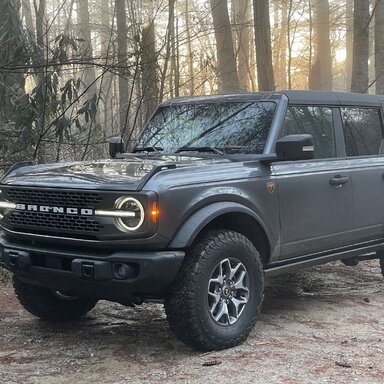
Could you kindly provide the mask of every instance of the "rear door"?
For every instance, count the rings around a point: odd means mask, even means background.
[[[315,158],[307,161],[288,161],[274,163],[272,167],[277,180],[280,205],[280,259],[286,259],[298,256],[311,254],[336,248],[350,243],[353,239],[352,208],[352,187],[348,161],[344,158],[338,158],[338,143],[343,140],[340,124],[337,124],[339,130],[335,130],[334,118],[340,123],[340,117],[337,110],[330,107],[308,106],[290,106],[287,112],[284,126],[280,137],[290,134],[308,133],[313,135],[315,148]]]
[[[384,207],[383,203],[384,191],[384,165],[383,146],[383,122],[381,109],[378,107],[344,107],[340,109],[344,132],[347,157],[350,168],[353,188],[353,201],[352,218],[355,229],[355,239],[359,242],[382,241],[384,233],[383,227],[384,221]]]

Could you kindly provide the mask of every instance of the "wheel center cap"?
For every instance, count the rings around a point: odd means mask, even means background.
[[[222,292],[223,296],[227,298],[228,296],[229,298],[230,292],[231,292],[229,287],[228,286],[224,286],[222,290]]]

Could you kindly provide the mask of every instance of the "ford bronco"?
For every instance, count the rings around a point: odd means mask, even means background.
[[[195,348],[209,350],[232,347],[244,341],[254,326],[262,303],[265,277],[337,260],[353,266],[361,259],[377,258],[384,270],[384,208],[380,202],[384,195],[383,98],[376,96],[323,92],[288,91],[282,92],[224,95],[176,99],[160,105],[140,135],[132,151],[126,154],[121,138],[110,141],[110,159],[106,160],[40,165],[22,163],[14,165],[3,178],[0,185],[0,215],[2,231],[0,237],[0,265],[12,272],[16,295],[26,310],[46,321],[66,321],[78,319],[94,307],[100,298],[132,306],[151,300],[163,300],[170,327],[181,340]]]

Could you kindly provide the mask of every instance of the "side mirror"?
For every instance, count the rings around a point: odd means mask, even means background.
[[[124,153],[124,142],[122,138],[120,137],[114,137],[110,139],[109,144],[109,156],[114,159],[117,155],[118,154]]]
[[[299,134],[295,135],[288,135],[281,138],[277,140],[276,145],[276,153],[279,161],[283,161],[304,160],[313,159],[314,155],[314,143],[313,136],[309,134]]]

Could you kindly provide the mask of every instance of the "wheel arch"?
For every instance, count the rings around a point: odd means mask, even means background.
[[[227,229],[241,233],[247,237],[255,246],[260,254],[261,262],[268,263],[271,253],[271,247],[267,228],[257,214],[249,208],[234,202],[219,202],[208,205],[196,212],[185,221],[179,229],[169,244],[169,248],[174,249],[180,249],[190,247],[200,236],[200,235],[208,230],[217,229]]]

